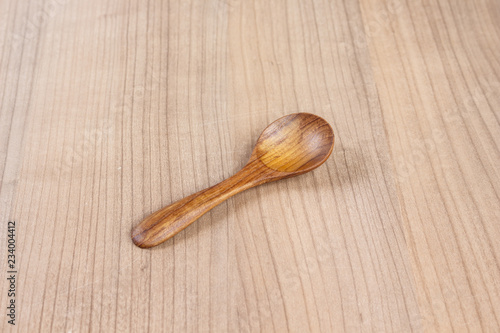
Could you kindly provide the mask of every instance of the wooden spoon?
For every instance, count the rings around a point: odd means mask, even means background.
[[[282,117],[270,124],[261,134],[251,155],[249,162],[236,174],[214,186],[189,196],[159,210],[148,217],[132,230],[132,239],[135,244],[143,249],[155,246],[167,240],[182,230],[211,209],[230,197],[242,191],[261,184],[306,173],[316,168],[326,161],[332,151],[334,143],[334,134],[330,125],[323,119],[315,115],[306,113],[297,113]]]

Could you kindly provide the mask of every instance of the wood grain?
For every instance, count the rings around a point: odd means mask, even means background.
[[[500,180],[498,170],[500,164],[499,87],[499,62],[494,53],[500,49],[498,29],[499,2],[459,2],[455,4],[445,2],[431,1],[422,6],[408,1],[392,8],[380,2],[375,8],[364,0],[363,11],[365,21],[377,20],[376,15],[385,16],[391,19],[379,21],[380,31],[371,33],[369,47],[392,155],[399,186],[399,195],[408,246],[410,250],[424,329],[444,331],[497,331],[500,326],[500,273],[499,264]]]
[[[7,306],[7,221],[16,220],[17,303],[15,328],[2,316],[0,331],[41,332],[98,331],[246,331],[498,331],[500,327],[500,173],[500,75],[500,28],[500,3],[492,0],[464,1],[323,0],[313,1],[218,0],[196,1],[142,1],[0,0],[0,222],[0,251],[5,251],[1,262],[0,305]],[[331,159],[311,173],[250,189],[214,208],[197,222],[160,246],[144,251],[130,241],[130,230],[145,217],[164,206],[225,179],[243,167],[261,130],[273,120],[296,111],[318,114],[332,124],[336,140]]]

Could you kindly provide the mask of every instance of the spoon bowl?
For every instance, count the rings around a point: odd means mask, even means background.
[[[251,155],[249,162],[236,174],[211,187],[189,196],[157,211],[149,216],[133,229],[131,236],[135,245],[144,248],[154,247],[172,237],[214,207],[230,197],[242,191],[261,184],[306,173],[318,167],[326,161],[332,152],[334,143],[334,134],[330,125],[323,118],[307,113],[295,113],[280,118],[269,125],[260,136]]]
[[[294,175],[301,174],[313,170],[322,164],[330,155],[333,149],[334,139],[334,134],[330,125],[322,118],[312,114],[304,113],[297,113],[282,117],[272,123],[263,131],[258,140],[252,155],[251,159],[258,159],[271,170],[282,172],[291,173]]]

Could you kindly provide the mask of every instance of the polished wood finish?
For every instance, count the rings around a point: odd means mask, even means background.
[[[282,117],[271,124],[263,131],[259,138],[248,163],[236,174],[218,184],[182,199],[150,215],[131,231],[133,243],[142,248],[149,248],[157,245],[165,241],[185,228],[211,209],[237,193],[255,186],[269,182],[292,177],[308,172],[318,167],[325,162],[332,152],[334,143],[334,134],[330,125],[323,118],[307,113],[297,113]]]

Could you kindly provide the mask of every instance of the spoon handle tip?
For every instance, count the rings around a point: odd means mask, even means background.
[[[191,195],[182,199],[151,214],[132,230],[131,237],[135,245],[142,248],[148,248],[156,246],[174,236],[210,210],[230,197],[244,190],[257,185],[247,166],[231,177],[211,187]]]

